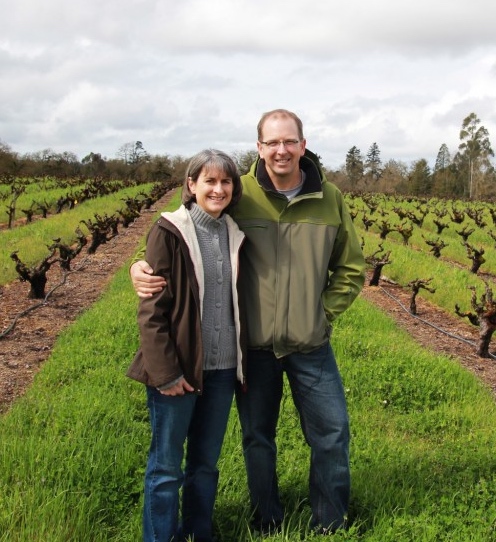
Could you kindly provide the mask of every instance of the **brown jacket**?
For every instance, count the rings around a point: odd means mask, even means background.
[[[138,312],[138,322],[140,330],[140,347],[127,373],[129,377],[150,386],[156,387],[173,382],[182,376],[194,387],[196,393],[202,393],[203,349],[201,334],[201,318],[203,295],[203,265],[192,219],[182,205],[178,210],[172,213],[163,213],[151,230],[147,237],[146,260],[154,270],[154,274],[164,276],[168,285],[150,298],[140,300]],[[245,385],[245,326],[243,312],[240,308],[238,295],[239,255],[244,236],[232,219],[226,215],[228,230],[232,272],[234,314],[238,343],[237,376],[241,383]]]

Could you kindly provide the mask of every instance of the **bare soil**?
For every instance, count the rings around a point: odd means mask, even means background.
[[[46,293],[57,287],[45,302],[28,298],[30,285],[17,280],[0,288],[0,413],[5,412],[18,397],[22,395],[29,386],[45,360],[49,357],[57,337],[63,329],[73,322],[77,317],[97,300],[118,269],[134,254],[152,224],[156,210],[164,208],[174,193],[170,191],[158,201],[151,209],[142,211],[139,217],[127,228],[120,227],[118,235],[98,248],[95,254],[88,255],[85,248],[71,263],[71,270],[66,276],[63,285],[64,276],[58,265],[54,265],[47,274],[48,279]],[[13,329],[2,338],[1,336],[15,322]],[[30,311],[16,320],[16,317],[25,311]]]
[[[17,320],[12,330],[0,339],[0,413],[7,411],[14,401],[23,394],[44,362],[50,355],[56,339],[60,332],[96,301],[117,270],[134,254],[152,222],[156,210],[164,207],[174,192],[169,192],[150,209],[142,212],[140,217],[127,229],[121,228],[119,235],[106,244],[99,247],[95,254],[89,255],[84,251],[71,263],[72,272],[66,276],[65,283],[53,291],[46,301]],[[410,293],[399,286],[382,279],[378,287],[365,286],[361,294],[366,299],[372,302],[390,316],[418,342],[431,351],[449,356],[454,362],[459,363],[475,374],[496,394],[496,360],[484,359],[477,356],[478,329],[456,316],[449,314],[421,298],[417,298],[417,318],[409,314]],[[29,284],[16,281],[0,288],[0,336],[12,325],[16,316],[36,305],[41,301],[28,299]],[[46,292],[63,282],[63,274],[51,268]]]
[[[453,306],[453,313],[448,313],[420,296],[416,297],[417,315],[413,316],[409,311],[411,292],[396,284],[391,283],[386,280],[381,280],[378,287],[365,286],[361,294],[366,299],[372,302],[394,319],[399,326],[403,328],[420,344],[427,349],[435,353],[444,355],[471,371],[487,385],[496,397],[496,360],[492,358],[482,358],[477,355],[477,347],[479,340],[479,328],[472,325],[466,320],[455,315]]]

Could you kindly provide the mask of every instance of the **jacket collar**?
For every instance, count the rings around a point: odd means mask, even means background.
[[[305,180],[302,188],[298,195],[302,195],[319,192],[322,192],[323,174],[317,164],[314,160],[313,157],[318,160],[316,156],[309,151],[305,151],[305,155],[300,158],[299,167],[305,174]],[[277,189],[275,188],[266,168],[265,161],[259,157],[255,165],[255,172],[256,178],[260,185],[265,189],[277,193]]]

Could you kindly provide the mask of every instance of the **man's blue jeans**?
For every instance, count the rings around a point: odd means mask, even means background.
[[[254,513],[255,522],[263,526],[278,525],[283,520],[283,509],[279,495],[276,467],[276,429],[283,390],[283,373],[287,374],[294,402],[299,414],[301,426],[307,443],[311,451],[311,462],[309,480],[310,500],[312,511],[312,526],[335,529],[344,527],[349,502],[350,488],[349,449],[349,423],[343,386],[332,349],[328,343],[308,354],[294,353],[278,360],[271,351],[250,350],[248,354],[247,373],[247,392],[237,392],[237,401],[243,436],[243,446],[251,503]]]
[[[212,517],[219,476],[217,466],[236,385],[236,368],[227,370],[203,371],[203,395],[190,394],[173,397],[163,395],[153,387],[147,387],[147,403],[149,408],[152,436],[145,478],[143,525],[143,542],[168,542],[194,535],[194,541],[212,541]],[[179,530],[179,489],[183,486],[182,499],[182,524]],[[181,467],[185,441],[187,441],[184,475]]]

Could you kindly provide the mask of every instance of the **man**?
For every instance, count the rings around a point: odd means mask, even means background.
[[[247,310],[248,338],[247,389],[237,394],[237,404],[243,435],[243,447],[251,502],[256,528],[264,533],[277,529],[283,520],[284,513],[279,494],[276,467],[276,429],[283,390],[283,376],[286,372],[305,438],[312,452],[309,480],[313,527],[320,533],[331,533],[346,526],[350,489],[349,448],[349,423],[343,387],[330,342],[332,321],[351,305],[363,286],[365,263],[358,239],[342,195],[336,187],[327,182],[315,156],[307,150],[301,120],[291,111],[277,109],[264,114],[258,124],[258,157],[248,173],[242,177],[243,195],[231,214],[246,236],[241,262],[245,285],[240,289]],[[150,276],[153,271],[141,260],[131,267],[133,283],[139,295],[149,296],[163,288],[162,278]]]

